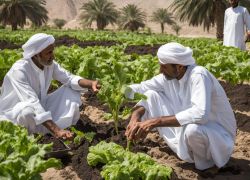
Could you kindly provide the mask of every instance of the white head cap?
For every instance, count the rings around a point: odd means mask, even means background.
[[[185,47],[178,43],[172,42],[161,46],[158,50],[157,55],[160,63],[163,64],[178,64],[186,66],[186,65],[190,65],[195,64],[195,61],[193,57],[192,56],[193,52],[191,48],[187,47]]]
[[[35,55],[38,54],[50,45],[54,43],[55,41],[54,37],[52,35],[48,35],[44,33],[39,33],[34,35],[22,46],[23,52],[23,58],[25,59],[29,59]]]

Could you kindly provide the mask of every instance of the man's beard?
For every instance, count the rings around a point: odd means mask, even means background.
[[[46,63],[42,60],[40,56],[37,56],[37,59],[40,64],[45,67],[51,66],[53,64],[53,60],[49,61],[51,62],[47,61]],[[48,62],[48,63],[47,64],[47,62]]]

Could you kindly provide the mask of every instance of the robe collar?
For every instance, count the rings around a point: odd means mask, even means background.
[[[194,66],[197,66],[195,65],[189,65],[189,67],[188,65],[185,73],[181,79],[179,80],[178,80],[180,84],[185,83],[187,80],[189,76],[191,69],[193,69]]]
[[[31,58],[29,60],[31,64],[31,65],[36,72],[41,73],[44,71],[38,67],[37,66],[33,61]]]

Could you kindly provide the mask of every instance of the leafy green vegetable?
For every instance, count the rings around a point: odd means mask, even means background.
[[[76,145],[80,145],[82,139],[84,138],[89,142],[91,143],[96,133],[94,132],[89,132],[85,133],[81,131],[77,130],[73,127],[71,127],[71,131],[75,133],[76,135],[75,139],[74,137],[74,142]]]
[[[101,172],[101,176],[106,180],[138,180],[142,179],[149,180],[167,180],[171,178],[172,170],[171,168],[158,164],[149,156],[143,153],[138,153],[136,154],[125,150],[120,146],[112,142],[107,144],[105,141],[102,141],[95,146],[91,146],[89,149],[89,153],[87,157],[88,165],[95,166],[100,163],[105,164]]]
[[[43,159],[46,152],[51,151],[51,144],[47,145],[37,144],[37,140],[33,136],[29,136],[27,131],[24,127],[17,126],[12,123],[8,121],[0,121],[0,179],[17,179],[26,180],[37,179],[41,179],[40,173],[45,171],[47,168],[54,167],[60,167],[60,161],[53,158],[46,160]]]

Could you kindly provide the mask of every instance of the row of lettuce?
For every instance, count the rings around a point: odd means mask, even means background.
[[[127,77],[126,84],[133,83],[137,83],[150,78],[158,73],[159,65],[158,67],[157,57],[150,55],[141,55],[133,54],[129,55],[124,53],[125,45],[106,47],[102,47],[96,46],[94,47],[82,48],[75,46],[69,47],[61,46],[56,48],[55,53],[56,59],[61,65],[72,73],[80,75],[84,77],[93,79],[97,78],[101,79],[108,78],[115,75],[114,65],[118,63],[122,68]],[[217,44],[207,45],[203,42],[195,44],[193,44],[194,56],[198,65],[204,66],[217,77],[232,83],[241,83],[250,79],[250,53],[246,51],[242,51],[235,48],[225,47]],[[12,50],[5,49],[0,51],[0,82],[6,73],[15,61],[16,61],[22,57],[22,49]]]
[[[125,45],[147,45],[160,44],[172,41],[180,41],[178,40],[190,41],[190,38],[179,38],[175,36],[170,35],[158,34],[132,33],[134,32],[120,31],[116,32],[110,31],[93,31],[87,30],[83,31],[77,30],[43,30],[45,31],[37,30],[21,30],[13,32],[8,30],[0,30],[0,40],[3,40],[17,44],[22,44],[28,40],[30,36],[31,36],[36,33],[43,32],[48,34],[52,34],[55,38],[66,36],[72,37],[77,39],[81,41],[116,41],[124,44]],[[218,42],[214,39],[202,38],[195,39],[195,41],[197,41],[201,42],[205,41],[205,43],[214,43]]]

